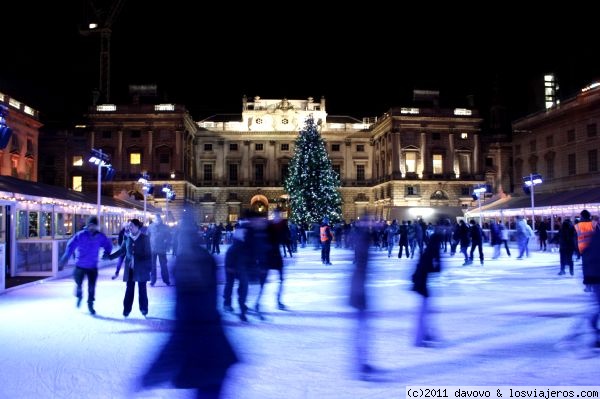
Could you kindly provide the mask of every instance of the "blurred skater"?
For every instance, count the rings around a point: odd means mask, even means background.
[[[197,389],[196,398],[215,399],[220,397],[223,384],[228,368],[237,362],[237,357],[224,332],[217,306],[217,282],[215,261],[202,244],[190,216],[181,220],[178,235],[178,250],[174,266],[174,274],[176,285],[176,296],[175,323],[169,340],[142,378],[142,386],[148,388],[169,382],[179,389]]]
[[[429,300],[430,294],[428,286],[428,281],[430,273],[438,272],[441,270],[440,261],[440,245],[443,238],[442,233],[441,226],[438,225],[429,239],[429,243],[418,261],[415,271],[412,277],[413,285],[413,290],[422,296],[422,301],[421,306],[417,314],[417,323],[415,345],[424,347],[430,346],[436,338],[433,332],[430,320],[430,304]]]

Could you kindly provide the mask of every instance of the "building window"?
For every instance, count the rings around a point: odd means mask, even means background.
[[[162,164],[169,164],[170,162],[170,155],[167,153],[163,153],[159,155],[159,163]]]
[[[26,154],[29,155],[33,155],[33,143],[32,139],[27,138],[27,143]]]
[[[171,164],[170,154],[168,152],[158,153],[159,168],[159,172],[162,174],[168,174],[171,170],[170,164]]]
[[[14,177],[19,177],[18,174],[18,164],[19,158],[15,156],[14,155],[11,159],[11,176]]]
[[[597,172],[598,170],[598,157],[597,150],[595,149],[593,150],[589,150],[588,153],[588,171],[591,172]]]
[[[575,175],[576,173],[576,154],[568,154],[568,175]]]
[[[264,164],[256,164],[255,167],[255,181],[260,182],[262,182],[264,179]]]
[[[443,156],[440,154],[434,154],[433,157],[433,174],[443,174]]]
[[[574,142],[576,138],[575,130],[573,129],[567,131],[567,141],[570,142]]]
[[[72,179],[72,189],[75,191],[77,191],[81,192],[82,190],[82,176],[73,176]]]
[[[105,139],[111,139],[112,137],[112,131],[103,131],[102,134],[102,138]]]
[[[340,150],[340,144],[332,144],[331,147],[331,151],[334,152],[339,152]]]
[[[337,164],[333,164],[332,167],[333,171],[336,173],[338,178],[341,178],[341,165]]]
[[[546,147],[549,148],[553,147],[554,143],[553,145],[553,136],[547,136],[546,139]]]
[[[137,152],[132,152],[134,153],[130,153],[130,165],[140,165],[141,163],[141,153]]]
[[[406,195],[416,195],[416,188],[413,186],[407,186],[406,189]]]
[[[549,179],[553,179],[554,177],[554,158],[551,158],[546,160],[546,177]]]
[[[229,172],[228,170],[229,176],[229,181],[233,182],[237,182],[238,178],[238,165],[236,164],[229,164]]]
[[[587,127],[587,136],[588,138],[592,138],[597,136],[597,127],[596,123],[592,123],[594,124],[588,124]]]
[[[515,154],[518,155],[521,153],[521,146],[522,145],[518,144],[516,145],[515,146]]]
[[[529,142],[530,146],[530,152],[535,152],[536,150],[536,142],[537,141],[533,140]]]
[[[262,124],[263,122],[264,121],[260,118],[256,118],[256,124]]]
[[[440,133],[436,132],[434,133],[432,133],[432,139],[438,141],[436,140],[440,140],[440,137],[441,139]]]
[[[229,150],[232,151],[238,151],[238,144],[236,143],[230,143],[229,146]]]
[[[470,187],[466,186],[462,186],[464,187],[461,187],[461,196],[464,197],[470,196]]]
[[[364,181],[365,179],[365,165],[356,165],[356,179],[359,181]]]
[[[405,168],[407,173],[416,173],[417,152],[406,152],[405,155]]]
[[[469,174],[471,173],[470,164],[470,154],[466,153],[459,153],[458,155],[459,173],[462,174]],[[486,162],[489,158],[486,158]]]
[[[468,133],[461,133],[461,134],[460,138],[464,140],[467,139],[468,139]]]
[[[264,149],[264,145],[261,143],[256,143],[255,146],[255,150],[258,151],[263,151]]]
[[[140,138],[141,136],[141,130],[131,130],[130,133],[130,138]]]
[[[74,155],[76,156],[73,156],[72,166],[83,166],[83,156],[79,155]]]
[[[281,144],[280,148],[282,152],[283,151],[289,151],[289,144],[285,143],[287,144]]]
[[[494,159],[491,157],[486,157],[485,162],[485,166],[491,168],[494,166]]]
[[[365,147],[364,144],[357,144],[356,147],[356,151],[359,152],[363,152],[365,151]]]
[[[15,153],[19,153],[20,151],[19,139],[18,139],[17,135],[13,133],[11,137],[11,152]]]
[[[213,147],[211,143],[205,143],[204,146],[204,151],[212,151],[213,149]]]
[[[203,167],[203,180],[206,181],[212,181],[213,179],[213,165],[211,164],[204,164]]]

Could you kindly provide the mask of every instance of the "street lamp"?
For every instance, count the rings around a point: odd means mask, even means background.
[[[166,203],[165,207],[166,221],[168,225],[169,214],[168,213],[168,207],[169,201],[174,200],[176,196],[171,184],[164,184],[162,190],[165,193]]]
[[[532,228],[535,232],[534,204],[534,186],[543,182],[541,175],[536,173],[531,173],[527,176],[523,177],[524,184],[523,189],[526,194],[530,194],[531,200],[532,222]]]
[[[485,185],[481,185],[473,189],[472,199],[473,197],[473,199],[478,201],[479,215],[479,221],[480,227],[483,227],[482,219],[481,202],[481,196],[487,191],[487,187]]]
[[[97,216],[100,221],[101,207],[101,193],[102,171],[103,166],[107,169],[106,171],[105,180],[110,180],[114,177],[115,171],[111,164],[109,163],[110,159],[110,156],[102,151],[102,149],[91,149],[91,156],[88,161],[98,166],[97,189]]]
[[[148,174],[146,172],[142,174],[142,176],[138,179],[138,183],[142,183],[142,188],[144,199],[144,222],[147,222],[147,195],[152,194],[153,192],[153,187],[150,182],[150,178]]]

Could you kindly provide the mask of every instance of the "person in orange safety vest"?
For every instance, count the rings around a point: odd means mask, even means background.
[[[321,253],[322,263],[326,265],[331,265],[330,258],[330,248],[333,237],[329,223],[329,219],[326,217],[324,217],[320,229]]]

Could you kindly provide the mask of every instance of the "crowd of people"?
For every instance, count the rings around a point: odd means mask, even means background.
[[[312,230],[315,234],[306,234],[306,229],[285,219],[277,209],[270,220],[248,210],[231,229],[214,224],[204,229],[185,216],[176,229],[168,228],[158,214],[148,227],[137,219],[130,220],[124,225],[114,251],[112,243],[99,229],[97,217],[90,217],[85,228],[70,239],[59,262],[64,265],[72,255],[76,255],[74,274],[78,307],[82,302],[84,277],[88,279],[88,309],[94,315],[95,288],[98,275],[98,252],[104,250],[104,259],[119,259],[113,279],[119,276],[122,268],[125,287],[123,302],[123,316],[127,318],[132,310],[137,283],[139,310],[145,317],[150,310],[146,284],[155,285],[159,271],[164,285],[172,285],[167,254],[173,248],[173,272],[178,300],[176,314],[181,323],[191,322],[192,329],[180,323],[173,333],[174,340],[165,347],[163,355],[171,361],[178,357],[191,364],[192,370],[183,370],[172,378],[181,380],[182,387],[190,384],[189,372],[208,372],[210,364],[192,362],[180,343],[191,339],[189,333],[200,334],[202,329],[210,325],[210,336],[227,355],[226,360],[204,381],[210,392],[218,392],[225,370],[237,360],[220,327],[220,311],[234,312],[234,288],[237,283],[237,304],[240,320],[247,323],[249,309],[261,317],[261,300],[269,272],[273,269],[279,278],[275,301],[279,310],[287,310],[283,300],[284,284],[284,257],[297,257],[298,245],[306,246],[312,237],[315,248],[320,248],[323,266],[331,266],[331,247],[353,249],[355,254],[348,303],[357,311],[356,352],[360,375],[370,375],[377,370],[370,364],[368,345],[369,339],[368,287],[369,251],[386,251],[389,258],[395,255],[394,246],[398,244],[397,258],[417,259],[412,277],[413,289],[423,300],[416,319],[415,346],[431,346],[437,335],[431,319],[429,278],[442,270],[442,253],[453,257],[459,250],[464,258],[463,266],[472,265],[477,252],[480,266],[484,265],[483,245],[486,241],[494,248],[492,259],[499,258],[504,247],[507,256],[512,256],[509,248],[510,232],[519,249],[517,259],[528,257],[532,239],[538,235],[541,252],[547,250],[548,233],[542,223],[535,232],[522,216],[517,216],[510,226],[495,220],[488,220],[485,231],[476,220],[452,222],[449,218],[441,217],[433,224],[422,220],[384,221],[366,217],[347,224],[343,222],[331,224],[326,216]],[[590,323],[596,334],[596,346],[600,347],[600,226],[585,209],[574,223],[564,218],[550,241],[559,247],[560,268],[558,275],[574,274],[573,257],[582,257],[584,288],[594,299],[595,308],[590,317]],[[225,283],[221,293],[217,290],[215,254],[220,254],[222,242],[227,244],[224,257]],[[147,374],[145,384],[150,386],[164,377],[165,370],[157,362]],[[250,284],[258,284],[258,293],[252,305],[247,304]],[[222,297],[222,308],[217,304]]]

